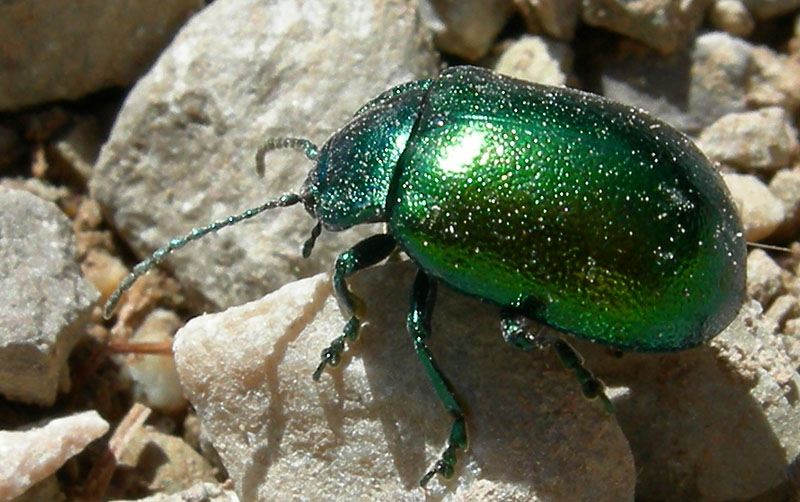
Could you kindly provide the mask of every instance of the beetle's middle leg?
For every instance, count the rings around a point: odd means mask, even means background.
[[[510,311],[503,311],[501,322],[503,337],[511,345],[528,351],[548,345],[552,345],[563,365],[568,369],[572,371],[581,386],[583,394],[587,399],[598,399],[608,413],[614,414],[613,405],[605,393],[605,387],[601,380],[596,377],[583,364],[583,359],[572,346],[558,336],[546,334],[529,332],[525,326],[526,320],[523,315]]]
[[[391,254],[396,245],[392,236],[388,234],[378,234],[361,241],[337,258],[332,279],[334,291],[344,316],[350,316],[341,335],[334,339],[321,355],[321,360],[313,375],[313,380],[319,380],[324,369],[328,365],[335,366],[339,363],[340,357],[345,348],[345,341],[353,341],[357,339],[361,326],[361,319],[365,310],[363,301],[352,292],[345,279],[358,271],[376,264]]]
[[[467,434],[464,416],[460,406],[449,383],[434,361],[425,341],[430,335],[430,321],[436,297],[436,282],[432,281],[422,269],[417,271],[412,291],[410,305],[407,320],[407,328],[413,342],[415,350],[425,370],[432,382],[436,393],[453,419],[452,425],[446,448],[436,463],[420,480],[420,486],[424,487],[431,478],[437,473],[446,478],[452,477],[457,459],[456,454],[457,450],[467,448]]]

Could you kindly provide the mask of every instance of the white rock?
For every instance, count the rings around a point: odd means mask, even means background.
[[[784,219],[785,214],[782,202],[755,176],[731,173],[723,173],[723,178],[730,191],[739,211],[744,227],[746,239],[752,242],[757,242],[771,235]]]
[[[326,370],[318,384],[310,378],[320,353],[345,325],[324,275],[289,284],[262,299],[221,313],[194,319],[176,335],[175,351],[179,374],[200,417],[233,480],[241,500],[331,500],[418,501],[427,495],[416,484],[443,449],[451,423],[415,354],[404,326],[413,266],[410,262],[374,267],[355,276],[353,288],[367,303],[366,327],[339,367]],[[577,383],[550,351],[526,353],[504,343],[496,308],[440,288],[429,347],[466,409],[471,449],[459,453],[455,479],[442,485],[436,477],[428,485],[427,496],[437,500],[482,500],[616,501],[633,500],[635,475],[628,448],[612,416],[581,396]]]
[[[21,494],[34,484],[55,472],[70,458],[79,453],[91,442],[100,437],[108,431],[110,425],[93,410],[66,417],[52,420],[45,426],[25,431],[0,431],[0,501],[7,501]]]

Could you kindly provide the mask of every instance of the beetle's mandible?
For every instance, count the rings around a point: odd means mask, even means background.
[[[301,149],[315,164],[298,194],[289,194],[176,239],[136,266],[109,299],[105,309],[108,317],[126,288],[173,251],[202,236],[272,208],[302,203],[317,223],[302,251],[307,257],[322,228],[336,232],[361,223],[386,222],[388,232],[365,239],[337,257],[332,282],[346,321],[343,331],[325,350],[313,377],[319,379],[326,365],[336,365],[347,344],[358,338],[363,304],[348,288],[347,277],[379,262],[399,247],[420,267],[412,289],[407,325],[415,349],[453,423],[444,453],[421,480],[423,486],[437,473],[449,478],[453,473],[457,451],[467,446],[466,421],[449,383],[436,366],[426,344],[438,281],[500,307],[502,334],[508,342],[525,350],[551,344],[564,364],[575,373],[585,396],[598,399],[611,411],[602,383],[583,366],[580,356],[562,338],[526,332],[524,320],[530,318],[585,339],[625,351],[664,352],[693,348],[716,335],[732,321],[744,299],[746,247],[741,223],[725,184],[706,157],[681,133],[640,111],[582,91],[537,85],[508,78],[480,68],[454,66],[436,78],[411,82],[392,88],[362,107],[347,125],[319,149],[308,140],[288,138],[268,141],[258,152],[258,168],[263,169],[263,153],[274,148]]]

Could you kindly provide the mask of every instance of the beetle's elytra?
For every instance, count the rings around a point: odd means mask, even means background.
[[[454,420],[445,452],[420,482],[424,485],[434,474],[452,475],[457,450],[466,447],[466,426],[460,406],[426,346],[437,281],[501,307],[501,332],[508,342],[525,349],[551,344],[565,365],[575,373],[586,397],[598,397],[611,410],[601,383],[583,365],[574,350],[563,339],[527,333],[523,319],[530,318],[597,343],[623,350],[654,352],[675,351],[695,347],[714,336],[730,323],[744,300],[746,247],[742,227],[726,186],[705,156],[681,133],[640,111],[582,91],[537,85],[508,78],[477,67],[453,67],[435,79],[415,81],[390,89],[364,106],[347,125],[319,148],[303,139],[270,140],[258,153],[259,167],[265,151],[275,148],[299,148],[315,163],[299,194],[288,194],[172,241],[136,267],[106,303],[107,316],[130,283],[173,251],[202,236],[272,208],[301,203],[318,222],[302,253],[307,256],[322,228],[335,232],[365,222],[386,222],[388,232],[364,240],[339,256],[334,267],[333,286],[347,320],[342,334],[325,350],[313,378],[318,379],[326,365],[336,365],[348,341],[357,339],[362,302],[349,290],[346,277],[385,258],[398,247],[420,266],[412,291],[407,325],[416,350],[441,400]]]

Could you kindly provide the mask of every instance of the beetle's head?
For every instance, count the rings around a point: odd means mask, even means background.
[[[322,147],[318,153],[315,164],[301,190],[301,196],[309,213],[317,219],[329,230],[342,230],[361,223],[386,221],[389,193],[402,155],[406,148],[430,81],[424,80],[405,84],[388,91],[361,108],[347,125],[331,137]]]

